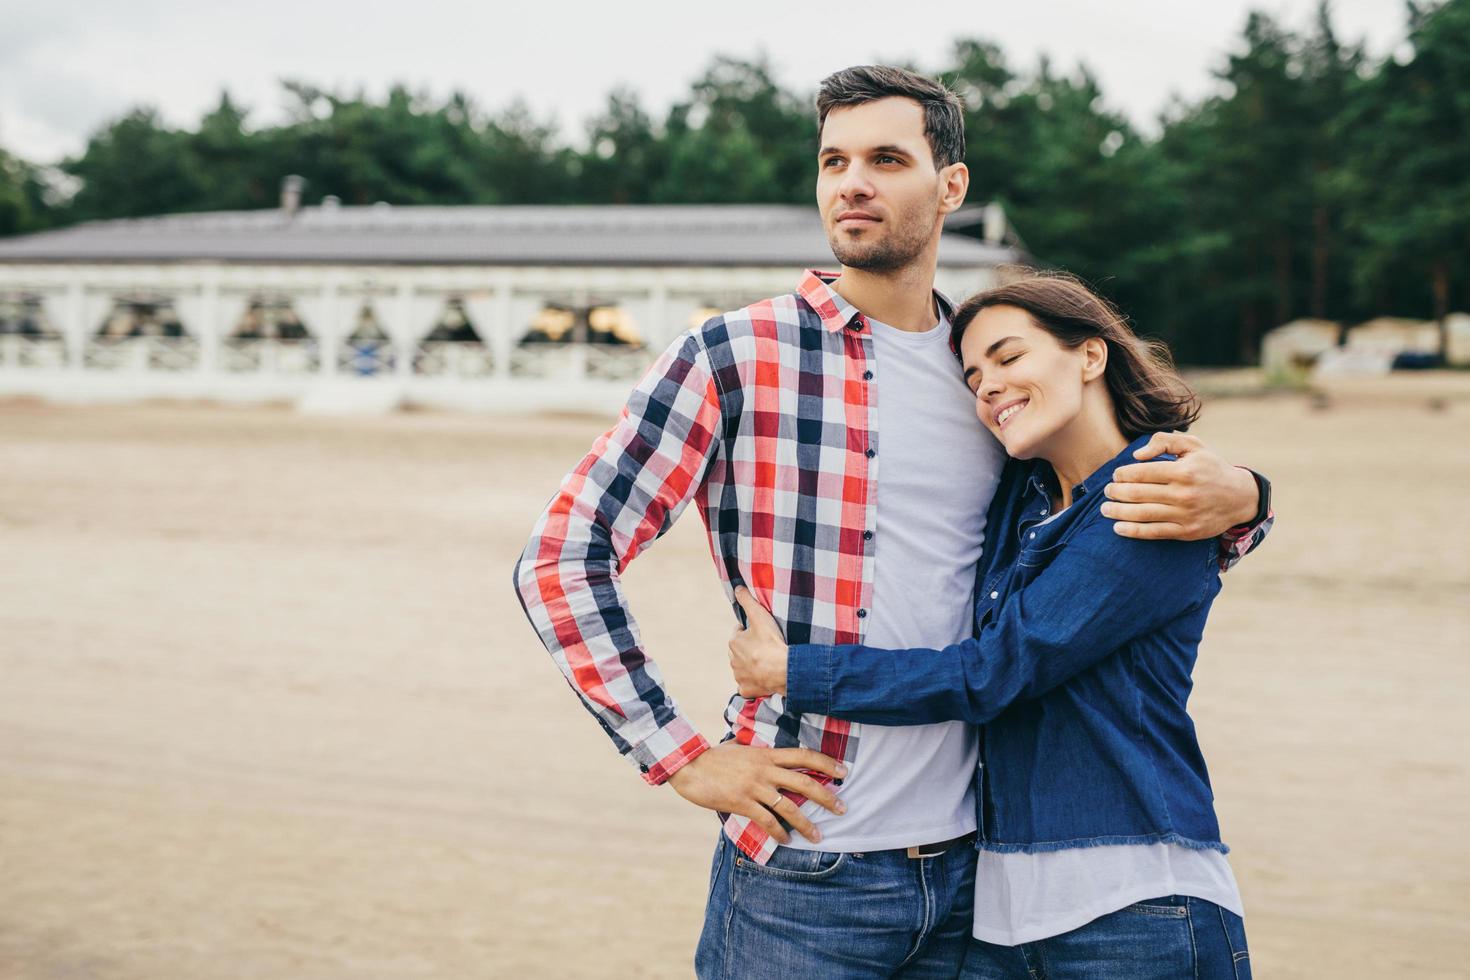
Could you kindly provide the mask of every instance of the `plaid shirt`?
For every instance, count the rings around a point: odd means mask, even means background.
[[[673,524],[690,500],[697,500],[727,597],[742,583],[773,613],[790,643],[861,644],[872,597],[876,483],[882,459],[878,434],[870,425],[874,402],[872,330],[863,315],[829,286],[832,275],[808,271],[795,292],[719,316],[678,338],[634,389],[619,419],[564,481],[540,519],[516,568],[515,579],[525,611],[566,678],[622,754],[632,758],[650,784],[661,784],[709,746],[675,705],[654,662],[647,657],[618,579],[627,564]],[[730,738],[747,745],[812,748],[850,764],[856,756],[861,725],[835,718],[787,711],[779,695],[747,700],[736,694],[724,711]],[[778,844],[760,826],[741,814],[721,814],[726,834],[745,855],[763,864]],[[1265,535],[1266,525],[1222,540],[1222,567],[1229,567]],[[782,791],[799,806],[805,797]]]

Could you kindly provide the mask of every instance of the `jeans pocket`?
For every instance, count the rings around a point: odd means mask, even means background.
[[[1189,911],[1185,904],[1173,904],[1166,902],[1155,900],[1137,903],[1126,907],[1122,912],[1176,918],[1188,917]]]
[[[1074,931],[1045,939],[1039,943],[1047,959],[1049,975],[1094,978],[1127,978],[1131,980],[1177,980],[1196,977],[1196,956],[1189,906],[1175,896],[1164,896],[1145,900],[1098,918]]]
[[[742,854],[737,854],[735,860],[736,873],[794,881],[819,881],[834,875],[845,863],[848,856],[844,853],[798,849],[784,846],[777,846],[765,865],[760,865]]]

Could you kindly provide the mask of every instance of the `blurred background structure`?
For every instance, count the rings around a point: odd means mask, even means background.
[[[1465,362],[1470,354],[1448,343],[1454,313],[1470,311],[1470,125],[1470,0],[1415,2],[1404,7],[1401,43],[1373,56],[1362,41],[1341,37],[1325,2],[1310,25],[1290,26],[1265,13],[1251,13],[1222,62],[1199,66],[1216,77],[1209,95],[1170,101],[1150,124],[1124,114],[1086,65],[1064,70],[1045,58],[1032,67],[1017,66],[995,40],[955,40],[942,63],[915,65],[942,78],[965,98],[973,201],[998,203],[1036,261],[1068,269],[1097,284],[1147,332],[1169,341],[1182,364],[1256,365],[1267,332],[1302,318],[1337,322],[1351,344],[1354,325],[1388,315],[1436,324],[1437,342],[1406,337],[1404,350]],[[360,219],[354,208],[371,206],[796,204],[810,207],[815,169],[814,79],[781,80],[767,59],[720,56],[661,114],[645,105],[636,91],[616,86],[578,138],[518,102],[462,91],[438,97],[399,84],[380,98],[299,81],[283,82],[284,110],[267,123],[225,91],[193,126],[170,125],[156,110],[140,106],[101,126],[79,151],[57,162],[0,155],[0,235],[19,235],[107,219],[278,208],[283,175],[298,174],[286,211],[301,208],[301,235],[360,220],[389,231],[400,219]],[[139,228],[139,256],[156,255],[157,235],[167,229],[181,257],[210,245],[187,235],[246,234],[270,220],[102,226],[54,242],[107,239],[113,258],[124,259],[127,228]],[[32,255],[62,256],[46,239],[20,240],[0,248],[6,309],[32,301],[13,264]],[[283,236],[280,255],[252,251],[257,260],[297,264],[304,254]],[[497,238],[502,261],[515,251],[492,226],[478,226],[481,238]],[[429,321],[393,326],[399,347]],[[983,239],[983,221],[953,229]],[[1151,59],[1147,40],[1137,39],[1137,60]]]
[[[545,409],[616,411],[633,383],[674,336],[716,313],[790,291],[804,268],[831,266],[831,254],[816,209],[797,205],[701,204],[506,206],[344,206],[334,198],[303,208],[299,176],[284,179],[279,209],[95,221],[0,242],[0,394],[106,401],[153,398],[360,403],[523,412]],[[941,249],[938,287],[963,297],[993,282],[998,267],[1023,257],[1009,245],[949,234]],[[992,207],[990,228],[999,239],[1005,225]]]
[[[814,206],[814,87],[829,69],[890,58],[939,75],[965,97],[973,204],[948,220],[939,285],[958,297],[1029,261],[1085,276],[1191,369],[1206,399],[1198,432],[1212,448],[1273,478],[1279,522],[1266,545],[1228,575],[1204,643],[1191,702],[1246,907],[1255,976],[1296,980],[1462,979],[1470,962],[1470,761],[1470,507],[1470,0],[1276,0],[1268,13],[1234,0],[1033,3],[925,9],[854,0],[839,7],[747,0],[736,10],[664,4],[418,5],[373,19],[360,5],[264,0],[239,9],[153,0],[56,0],[7,11],[0,39],[0,980],[689,977],[717,821],[620,762],[525,624],[509,576],[536,516],[646,364],[672,336],[716,311],[790,289],[798,268],[832,264]],[[689,514],[621,576],[647,647],[697,727],[716,737],[731,686],[723,647],[732,621],[698,520]],[[576,132],[524,96],[600,99]],[[449,63],[451,76],[494,80],[445,92],[420,80]],[[391,407],[469,409],[322,417]]]

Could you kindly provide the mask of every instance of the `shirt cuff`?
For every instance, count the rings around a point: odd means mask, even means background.
[[[1218,567],[1221,572],[1227,572],[1264,540],[1274,524],[1274,511],[1271,511],[1260,523],[1239,528],[1233,528],[1222,534],[1218,540]]]
[[[796,644],[788,647],[787,686],[785,700],[787,707],[801,712],[828,715],[831,707],[832,647],[813,644]]]
[[[644,780],[651,785],[661,785],[680,769],[709,749],[709,743],[685,718],[677,717],[634,747],[631,754],[635,762],[639,764]]]

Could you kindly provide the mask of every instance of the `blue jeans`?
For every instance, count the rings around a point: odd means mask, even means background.
[[[804,980],[808,978],[956,978],[972,929],[975,856],[973,847],[962,843],[935,857],[910,859],[903,850],[847,853],[808,851],[779,846],[765,867],[748,860],[722,833],[714,856],[704,925],[694,962],[699,980]]]
[[[1192,897],[1170,896],[1141,902],[1095,920],[1071,932],[1014,947],[971,941],[961,974],[967,980],[1203,980],[1250,980],[1251,971],[1242,918],[1212,903]]]

